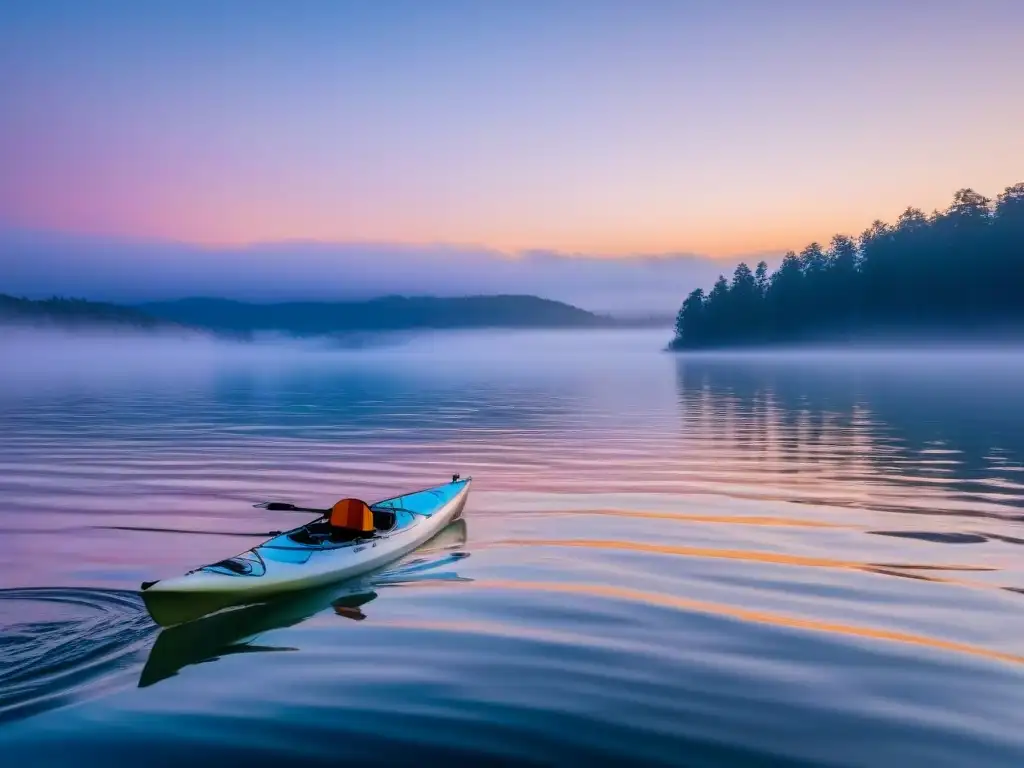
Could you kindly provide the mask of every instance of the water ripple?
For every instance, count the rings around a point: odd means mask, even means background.
[[[285,761],[310,754],[327,762],[416,747],[420,760],[447,754],[479,762],[516,755],[549,763],[638,758],[677,763],[697,754],[727,756],[745,764],[1021,765],[1023,614],[1024,426],[1017,366],[833,359],[827,361],[672,358],[654,352],[605,354],[593,339],[574,337],[554,354],[542,338],[529,343],[429,341],[397,351],[367,350],[281,363],[275,355],[151,375],[68,370],[14,387],[0,380],[0,581],[0,709],[0,720],[41,724],[0,730],[5,757],[76,748],[138,760],[141,755],[193,760],[197,754]],[[217,560],[301,519],[251,507],[268,498],[319,508],[346,494],[372,499],[433,483],[453,472],[475,476],[466,541],[439,555],[419,554],[347,596],[250,607],[158,634],[131,588]],[[116,707],[100,695],[117,690]]]
[[[138,596],[130,592],[88,589],[31,588],[0,590],[0,722],[17,719],[88,698],[108,689],[156,629]]]
[[[636,602],[682,610],[726,616],[748,622],[833,634],[900,643],[980,657],[991,660],[1015,664],[1024,664],[1024,654],[1010,653],[954,641],[886,629],[824,621],[684,598],[678,596],[607,585],[505,580],[477,580],[468,586],[478,589],[517,590],[591,596],[606,599]]]

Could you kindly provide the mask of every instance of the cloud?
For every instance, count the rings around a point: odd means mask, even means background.
[[[620,257],[535,251],[509,255],[479,247],[374,243],[277,242],[243,246],[210,247],[166,241],[133,240],[17,230],[0,231],[0,292],[36,297],[58,295],[124,302],[208,296],[254,301],[359,299],[392,294],[452,296],[473,294],[526,293],[569,302],[591,310],[623,313],[674,312],[686,294],[695,287],[709,287],[720,272],[730,273],[735,263],[692,254],[666,254]]]

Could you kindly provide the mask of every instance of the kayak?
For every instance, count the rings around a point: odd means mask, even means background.
[[[163,628],[154,642],[138,683],[139,687],[146,687],[176,675],[186,667],[214,661],[234,654],[283,651],[291,648],[276,644],[272,638],[274,630],[291,627],[322,611],[328,610],[339,618],[360,621],[368,618],[363,608],[377,598],[379,589],[411,584],[467,582],[471,580],[458,574],[457,568],[470,553],[462,551],[467,539],[466,520],[458,519],[449,524],[425,544],[415,550],[412,557],[366,575],[340,583],[282,595],[278,597],[197,617],[193,620]]]
[[[262,600],[293,591],[323,586],[362,575],[389,564],[419,547],[461,516],[470,490],[471,478],[461,479],[456,474],[451,482],[366,505],[372,515],[372,529],[338,538],[325,517],[276,535],[253,548],[228,559],[198,567],[179,577],[142,583],[141,597],[154,621],[163,626],[170,626],[229,606]],[[301,509],[282,504],[267,508]]]

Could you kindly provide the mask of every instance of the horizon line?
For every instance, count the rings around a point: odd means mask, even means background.
[[[38,227],[10,224],[0,221],[0,238],[9,235],[112,243],[118,245],[171,246],[211,252],[252,251],[277,247],[295,247],[311,249],[354,248],[380,249],[387,248],[411,252],[434,249],[493,256],[513,260],[545,257],[617,261],[630,260],[693,260],[716,261],[780,258],[788,249],[781,247],[717,254],[680,249],[660,250],[634,250],[612,251],[531,247],[508,249],[470,241],[464,242],[440,240],[394,240],[371,238],[354,238],[330,240],[313,237],[294,237],[260,240],[221,240],[213,241],[191,240],[167,236]]]

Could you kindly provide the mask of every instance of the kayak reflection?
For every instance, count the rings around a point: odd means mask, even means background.
[[[232,654],[295,651],[294,647],[257,644],[256,639],[265,632],[293,626],[328,608],[341,618],[359,621],[366,619],[363,607],[378,597],[377,589],[424,581],[471,581],[446,568],[456,564],[469,554],[461,551],[444,551],[460,547],[466,542],[466,521],[461,519],[455,521],[406,559],[377,572],[346,583],[299,592],[258,603],[235,607],[185,623],[163,629],[157,637],[139,679],[138,687],[147,687],[175,675],[187,666],[213,661]]]

